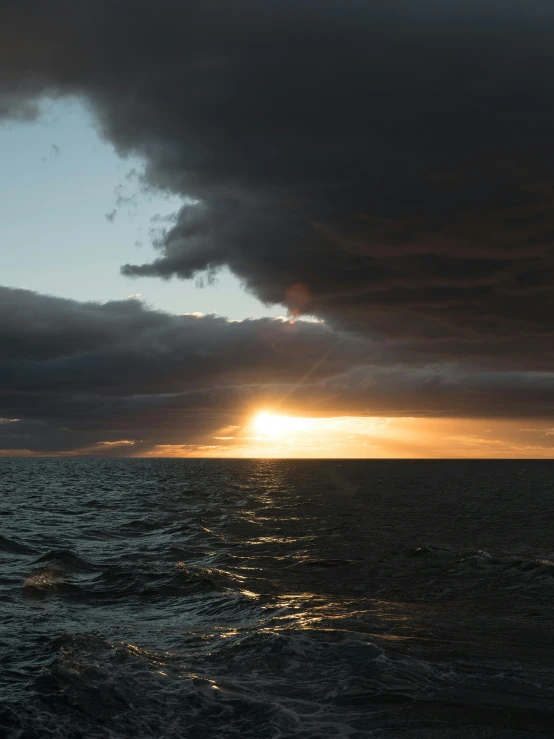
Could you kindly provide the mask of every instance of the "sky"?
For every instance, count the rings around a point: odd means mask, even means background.
[[[552,84],[554,9],[547,1],[401,0],[196,1],[104,0],[54,1],[6,0],[0,9],[0,316],[0,454],[34,456],[554,457],[554,257],[553,162],[554,88]]]
[[[238,319],[264,315],[277,316],[287,313],[283,306],[265,306],[241,288],[240,283],[227,269],[211,284],[205,280],[203,289],[193,281],[164,281],[125,277],[120,272],[121,264],[138,258],[153,258],[152,235],[167,227],[169,219],[180,209],[183,199],[162,190],[144,187],[141,179],[145,165],[140,157],[120,157],[109,142],[104,138],[85,102],[76,98],[58,100],[44,99],[39,119],[21,123],[6,119],[0,122],[0,148],[2,163],[0,174],[0,219],[3,243],[2,285],[84,301],[122,300],[136,294],[154,308],[174,313],[196,312],[219,313]],[[33,217],[29,219],[28,204],[32,203]]]

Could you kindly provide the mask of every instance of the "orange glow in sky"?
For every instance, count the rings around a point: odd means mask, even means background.
[[[304,417],[277,413],[267,409],[261,409],[241,424],[217,430],[198,444],[160,446],[148,451],[147,456],[273,458],[546,458],[554,458],[554,430],[547,423],[520,419],[466,419],[446,418],[345,416],[339,417]]]
[[[255,415],[234,439],[234,448],[241,456],[290,457],[383,456],[383,451],[374,444],[374,436],[385,437],[391,433],[388,419],[365,417],[304,417],[261,411]]]
[[[262,412],[255,416],[252,424],[255,430],[265,435],[273,437],[287,435],[291,435],[300,432],[313,430],[315,425],[314,422],[317,419],[312,419],[289,416],[285,416]]]

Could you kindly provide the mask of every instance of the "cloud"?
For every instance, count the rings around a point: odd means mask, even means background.
[[[30,0],[3,3],[0,20],[5,92],[15,116],[41,94],[81,94],[89,100],[105,132],[122,153],[134,152],[146,157],[148,182],[201,202],[184,206],[176,222],[159,240],[160,256],[151,264],[124,266],[124,274],[189,277],[227,265],[265,302],[282,301],[356,331],[378,335],[477,340],[483,347],[508,335],[553,334],[552,310],[554,210],[552,181],[554,93],[548,77],[553,60],[554,9],[547,2],[507,3],[496,0],[434,2],[331,0],[209,2],[92,1],[43,5]],[[289,288],[301,284],[307,291],[299,307]]]
[[[37,393],[37,414],[56,394],[64,409],[96,397],[87,411],[120,420],[138,402],[143,419],[162,412],[192,414],[200,407],[234,424],[230,410],[247,406],[244,397],[283,397],[315,412],[330,412],[540,416],[552,413],[552,372],[554,368],[554,210],[553,163],[554,89],[552,85],[554,6],[546,2],[368,0],[218,1],[79,0],[73,3],[5,0],[0,11],[0,116],[35,117],[42,96],[84,96],[102,129],[121,154],[139,154],[146,162],[145,184],[182,196],[184,207],[156,236],[158,256],[152,263],[122,266],[124,274],[203,279],[227,265],[262,302],[287,304],[293,314],[308,313],[326,321],[308,328],[264,321],[233,324],[214,317],[168,317],[130,301],[97,306],[19,294],[3,295],[7,312],[0,340],[2,382],[16,394],[7,406]]]
[[[544,312],[551,298],[553,222],[551,169],[553,152],[554,93],[549,83],[554,13],[547,3],[451,2],[314,2],[181,2],[55,2],[48,7],[26,0],[4,4],[2,27],[6,92],[16,114],[39,93],[83,94],[91,101],[107,134],[122,152],[135,151],[147,157],[149,181],[202,202],[184,207],[175,226],[161,239],[159,259],[152,264],[124,267],[124,273],[187,277],[228,264],[264,301],[281,302],[292,284],[305,284],[310,292],[309,311],[364,330],[461,333],[476,332],[482,337],[510,331],[514,321],[527,331],[552,321]],[[406,329],[403,317],[409,309],[412,319]]]
[[[232,321],[213,315],[189,314],[178,316],[147,309],[138,298],[101,304],[85,303],[46,296],[23,290],[0,288],[0,310],[4,318],[0,328],[0,378],[15,391],[60,391],[70,385],[75,390],[101,394],[120,393],[123,387],[128,395],[181,391],[230,384],[279,383],[293,381],[308,375],[314,380],[342,372],[365,359],[367,348],[362,341],[335,333],[323,324],[303,322],[292,323],[281,319],[265,319]]]
[[[155,443],[195,441],[236,426],[237,418],[250,410],[259,387],[292,389],[303,383],[317,382],[349,370],[354,363],[365,362],[367,349],[359,340],[338,334],[322,324],[268,319],[233,321],[214,316],[189,315],[177,316],[147,309],[138,298],[102,304],[77,302],[10,288],[0,288],[0,410],[0,448],[31,449],[46,452],[98,446],[122,446],[122,438],[143,449]]]
[[[317,416],[349,415],[393,417],[536,418],[541,426],[554,412],[554,372],[512,369],[476,371],[461,364],[422,364],[418,354],[412,356],[391,341],[386,351],[380,343],[329,328],[327,324],[277,319],[231,321],[211,315],[172,315],[150,309],[137,299],[98,304],[67,300],[9,288],[0,288],[0,450],[29,450],[40,453],[145,454],[155,447],[166,445],[226,445],[261,407],[277,413]]]

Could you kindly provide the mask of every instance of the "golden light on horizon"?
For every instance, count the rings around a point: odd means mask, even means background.
[[[371,458],[375,459],[422,458],[438,459],[443,458],[554,458],[554,448],[551,442],[554,431],[550,424],[521,420],[406,417],[340,416],[318,416],[306,417],[274,413],[270,410],[261,409],[244,420],[243,425],[231,425],[214,430],[213,436],[204,438],[202,443],[158,445],[143,456],[164,457],[291,458]]]
[[[264,412],[260,412],[255,417],[253,421],[253,427],[257,432],[274,437],[277,436],[282,436],[293,433],[312,430],[313,426],[313,419],[290,416],[285,416]]]

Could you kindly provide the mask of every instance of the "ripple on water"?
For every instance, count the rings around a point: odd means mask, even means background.
[[[554,567],[548,523],[551,516],[551,469],[527,463],[524,476],[515,465],[406,464],[188,460],[1,460],[7,492],[2,504],[12,515],[2,517],[0,618],[10,638],[0,640],[0,663],[7,688],[0,696],[0,736],[9,739],[152,739],[314,739],[418,738],[532,739],[551,735],[554,688],[551,607]]]

